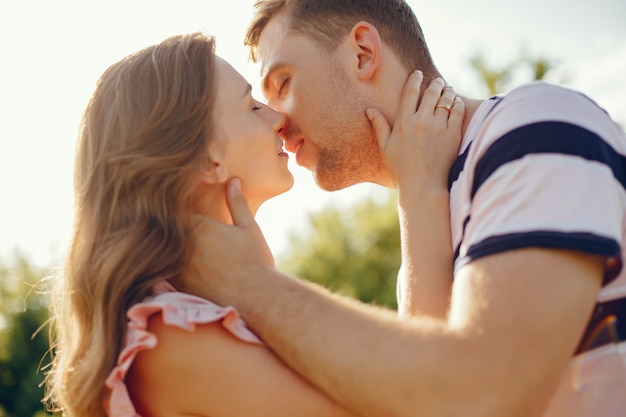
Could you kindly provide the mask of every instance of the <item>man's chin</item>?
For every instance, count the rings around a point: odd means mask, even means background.
[[[318,171],[314,170],[312,172],[313,178],[317,186],[322,190],[331,192],[341,190],[349,187],[358,183],[360,181],[342,181],[338,180],[339,177],[333,175],[325,172],[320,174]]]

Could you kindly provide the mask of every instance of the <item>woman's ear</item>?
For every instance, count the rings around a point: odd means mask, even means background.
[[[224,158],[225,150],[219,140],[215,140],[209,145],[208,154],[208,160],[203,168],[201,175],[201,178],[203,182],[209,185],[214,185],[227,182],[228,176],[228,171],[224,163]]]
[[[367,81],[371,79],[379,68],[381,64],[381,55],[382,51],[381,44],[381,39],[377,30],[373,25],[362,20],[354,25],[349,35],[350,45],[355,53],[358,75],[360,80]]]
[[[209,185],[215,185],[226,182],[228,178],[228,173],[226,167],[222,163],[215,161],[208,161],[207,166],[202,170],[201,177],[201,181]]]

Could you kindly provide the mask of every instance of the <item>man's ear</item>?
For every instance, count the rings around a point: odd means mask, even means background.
[[[356,60],[358,75],[360,80],[366,81],[371,79],[379,68],[381,64],[381,54],[382,52],[380,35],[373,25],[362,20],[354,25],[350,33],[350,46],[354,49]]]

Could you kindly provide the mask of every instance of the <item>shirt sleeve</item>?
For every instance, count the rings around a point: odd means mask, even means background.
[[[623,132],[602,109],[585,96],[571,90],[540,84],[510,94],[503,99],[486,120],[474,147],[470,193],[470,207],[456,268],[481,257],[509,250],[532,247],[575,250],[606,257],[605,283],[615,278],[622,269],[621,254],[623,219],[626,208],[625,188],[626,184],[626,165],[622,147],[625,141]]]

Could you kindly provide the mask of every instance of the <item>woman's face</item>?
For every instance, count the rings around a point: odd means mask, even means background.
[[[250,203],[260,204],[270,198],[289,190],[293,184],[293,176],[287,167],[288,156],[282,148],[283,144],[277,133],[283,125],[284,119],[282,115],[252,98],[250,84],[223,59],[217,57],[217,94],[214,111],[214,118],[216,125],[215,139],[224,144],[225,152],[222,162],[226,169],[228,178],[237,177],[241,179],[243,193]]]

